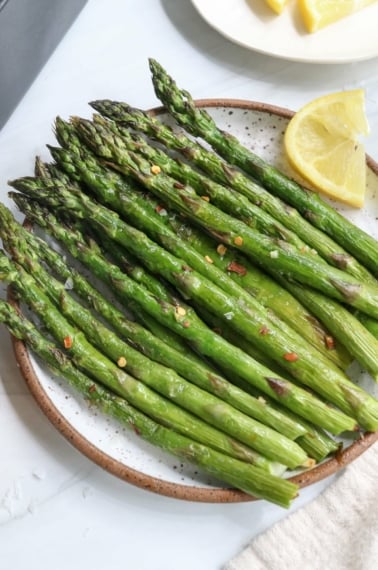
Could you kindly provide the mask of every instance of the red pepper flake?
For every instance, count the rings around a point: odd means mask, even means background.
[[[298,360],[299,358],[299,356],[294,352],[288,352],[290,353],[285,353],[283,357],[286,361],[290,362],[294,362]]]
[[[63,341],[64,345],[64,346],[66,349],[70,349],[72,347],[73,343],[73,341],[71,337],[70,336],[66,336]]]
[[[260,328],[259,333],[259,334],[264,336],[268,334],[269,332],[268,326],[264,325]]]
[[[155,211],[158,213],[160,213],[163,209],[164,211],[164,207],[160,205],[158,205],[155,207]]]
[[[186,320],[182,323],[182,326],[185,328],[189,328],[190,326],[190,321]]]
[[[227,270],[233,272],[234,272],[242,276],[246,275],[247,273],[247,271],[245,267],[235,261],[231,261],[227,267]]]
[[[134,422],[130,421],[130,425],[136,435],[140,436],[141,433],[139,429],[135,424]]]
[[[325,338],[325,342],[327,349],[331,350],[335,349],[335,341],[333,337],[329,335],[326,335]]]
[[[92,393],[96,391],[96,386],[97,385],[93,384],[89,387],[89,392]]]

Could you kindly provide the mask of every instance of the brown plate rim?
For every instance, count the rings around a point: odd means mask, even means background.
[[[18,339],[12,337],[13,350],[22,375],[33,397],[45,415],[58,431],[79,451],[85,456],[103,469],[122,480],[140,488],[173,498],[197,502],[220,503],[232,503],[254,501],[258,499],[238,490],[227,488],[196,487],[167,481],[138,471],[116,460],[98,448],[73,427],[51,400],[42,386],[35,371],[26,345]],[[378,440],[378,431],[366,433],[339,453],[313,468],[291,477],[289,479],[304,488],[335,474],[362,454],[374,443]],[[198,107],[223,107],[248,110],[266,113],[289,119],[295,114],[289,109],[261,102],[239,99],[215,98],[217,99],[201,99],[194,101]],[[378,164],[367,154],[367,165],[378,176]],[[166,111],[163,107],[156,107],[148,111],[153,115],[159,115]],[[10,290],[7,297],[15,304]]]

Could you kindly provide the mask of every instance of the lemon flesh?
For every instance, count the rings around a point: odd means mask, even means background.
[[[287,4],[289,0],[265,0],[269,7],[278,14],[280,14],[283,10]]]
[[[300,11],[307,30],[310,32],[315,32],[322,28],[335,22],[373,3],[378,0],[298,0]]]
[[[334,199],[355,207],[363,207],[366,185],[366,160],[364,146],[358,139],[358,135],[368,135],[369,128],[365,112],[365,95],[362,89],[329,94],[313,100],[298,111],[290,121],[285,132],[284,145],[289,160],[293,167],[320,192]]]

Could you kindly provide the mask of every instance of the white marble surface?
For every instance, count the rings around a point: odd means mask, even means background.
[[[19,373],[6,332],[0,328],[0,568],[5,570],[87,568],[93,570],[131,568],[158,570],[217,570],[254,536],[288,513],[278,508],[262,503],[219,505],[182,502],[143,491],[113,477],[94,465],[68,444],[43,415],[30,395]],[[136,106],[147,108],[157,104],[150,82],[147,58],[152,55],[165,66],[182,86],[188,87],[195,97],[232,97],[259,100],[296,109],[318,94],[362,86],[366,89],[367,112],[372,132],[365,144],[369,153],[378,158],[378,60],[337,66],[296,64],[256,54],[232,44],[203,23],[188,0],[90,0],[77,20],[0,133],[0,184],[1,200],[8,205],[6,180],[31,173],[35,154],[48,157],[44,144],[55,141],[51,131],[52,121],[58,113],[64,117],[74,114],[89,116],[90,110],[86,102],[96,98],[124,99]],[[293,509],[301,506],[313,498],[329,482],[324,482],[302,492]]]

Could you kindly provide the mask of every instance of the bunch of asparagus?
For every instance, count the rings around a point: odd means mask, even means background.
[[[119,419],[150,442],[194,462],[223,481],[250,494],[287,507],[298,493],[298,486],[285,478],[289,470],[308,468],[339,450],[338,436],[378,430],[378,400],[351,381],[345,370],[354,359],[378,381],[378,248],[375,240],[354,226],[314,194],[302,188],[256,156],[231,135],[220,131],[206,111],[196,107],[187,91],[181,91],[157,62],[150,60],[154,89],[169,112],[190,134],[206,140],[215,150],[207,150],[194,138],[171,128],[149,114],[122,103],[99,100],[91,104],[98,112],[91,121],[75,117],[68,123],[57,117],[54,128],[59,147],[49,147],[54,162],[44,163],[37,158],[34,177],[25,177],[9,182],[17,191],[9,195],[44,237],[38,237],[17,223],[8,209],[0,205],[0,234],[4,249],[0,254],[0,275],[33,313],[31,321],[5,302],[0,303],[0,320],[48,364],[101,409]],[[117,299],[115,304],[91,282],[103,282]],[[61,245],[63,255],[49,245],[51,237]],[[84,278],[82,268],[89,269],[93,278]]]

